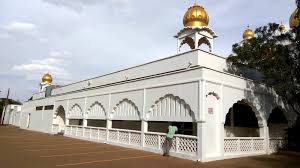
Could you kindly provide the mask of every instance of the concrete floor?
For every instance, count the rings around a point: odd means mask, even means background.
[[[251,157],[218,161],[206,163],[198,163],[172,157],[163,157],[157,154],[137,150],[90,142],[59,136],[55,136],[36,132],[28,131],[9,126],[2,126],[0,129],[0,168],[52,168],[56,167],[77,168],[116,168],[120,167],[127,168],[158,168],[162,167],[181,168],[234,168],[281,168],[300,168],[300,154],[294,153],[287,153],[274,155]]]

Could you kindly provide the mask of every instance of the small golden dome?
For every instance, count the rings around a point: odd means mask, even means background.
[[[44,76],[42,78],[42,82],[44,83],[48,83],[46,84],[52,83],[52,79],[53,80],[51,75],[48,73],[44,74]]]
[[[279,31],[282,33],[286,32],[286,28],[284,24],[281,23],[279,27]]]
[[[254,33],[252,29],[250,29],[249,25],[245,31],[244,30],[243,37],[244,40],[249,40],[253,38],[254,37]]]
[[[291,28],[293,29],[294,28],[298,27],[300,23],[300,10],[299,12],[297,8],[292,14],[289,21],[290,27]]]
[[[209,21],[209,17],[207,13],[204,8],[196,3],[192,6],[191,6],[185,14],[183,19],[183,23],[185,27],[195,27],[208,26]]]

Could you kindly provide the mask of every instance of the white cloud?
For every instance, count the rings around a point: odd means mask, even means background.
[[[15,65],[11,68],[12,71],[20,75],[24,75],[27,79],[32,80],[39,80],[42,75],[47,72],[49,72],[53,76],[55,80],[54,82],[63,83],[69,82],[71,78],[70,74],[66,69],[66,68],[68,64],[64,59],[59,58],[49,57],[50,58],[32,60],[28,63],[23,64]]]
[[[70,58],[72,55],[72,53],[68,51],[53,51],[49,53],[50,57],[59,58]]]
[[[36,27],[35,25],[31,23],[22,22],[18,22],[14,21],[16,22],[12,22],[9,24],[2,27],[9,32],[25,33],[35,32],[36,31]]]
[[[42,36],[37,27],[35,24],[27,22],[13,21],[6,25],[0,27],[1,32],[0,33],[0,38],[10,38],[21,39],[23,40],[29,37],[37,40],[43,43],[48,41],[48,39]]]
[[[106,4],[113,8],[115,11],[116,9],[121,10],[118,12],[127,12],[128,6],[130,0],[42,0],[47,3],[62,7],[66,7],[73,10],[77,12],[82,12],[82,10],[86,7],[98,4]]]
[[[99,0],[42,0],[44,1],[51,4],[63,7],[67,7],[78,12],[81,12],[85,6],[90,5],[96,4],[96,3],[101,1],[102,0],[97,1]]]

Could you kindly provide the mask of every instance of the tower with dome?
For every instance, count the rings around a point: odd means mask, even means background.
[[[41,92],[45,92],[47,87],[51,86],[53,81],[52,76],[48,73],[50,72],[46,73],[45,73],[42,78],[42,83],[41,81],[39,91]]]
[[[177,54],[147,63],[97,77],[75,82],[61,87],[53,88],[51,94],[46,96],[45,88],[52,85],[52,76],[48,73],[43,76],[39,92],[33,95],[32,99],[23,104],[18,124],[19,128],[54,134],[58,133],[68,137],[132,148],[158,153],[162,153],[163,143],[166,137],[165,132],[169,125],[178,126],[178,131],[174,138],[170,154],[173,156],[203,162],[254,155],[269,154],[275,152],[286,143],[284,130],[295,122],[293,114],[288,112],[289,108],[273,90],[264,84],[256,82],[250,79],[232,74],[228,71],[226,59],[214,53],[214,39],[218,36],[209,25],[209,16],[205,8],[197,3],[189,7],[183,16],[183,28],[176,34],[177,44]],[[256,36],[249,26],[241,36],[242,41],[249,40]],[[300,24],[293,13],[290,23],[292,28]],[[203,50],[203,45],[207,46],[208,50]],[[187,46],[187,50],[183,50],[183,46]]]

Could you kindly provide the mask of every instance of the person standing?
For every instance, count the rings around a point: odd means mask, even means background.
[[[166,136],[166,141],[165,139],[164,147],[163,156],[169,156],[169,152],[172,146],[172,143],[174,135],[178,130],[179,129],[175,126],[170,125],[168,128],[168,132]]]

